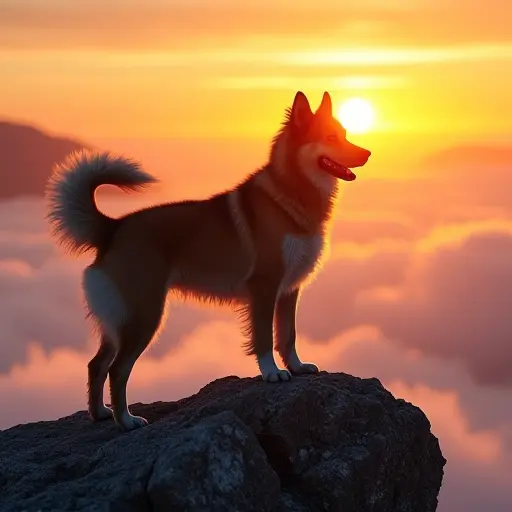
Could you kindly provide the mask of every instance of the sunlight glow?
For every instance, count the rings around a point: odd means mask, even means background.
[[[339,108],[337,112],[338,119],[347,131],[353,133],[364,133],[371,129],[374,124],[375,116],[372,105],[366,100],[361,98],[351,98],[344,102]]]

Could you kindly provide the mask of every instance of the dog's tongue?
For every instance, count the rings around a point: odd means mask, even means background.
[[[350,169],[345,167],[343,171],[344,171],[340,177],[342,179],[346,181],[352,181],[356,179],[356,176],[354,172]]]
[[[352,170],[347,167],[336,162],[326,157],[321,157],[319,161],[320,167],[335,177],[342,180],[347,181],[352,181],[356,179],[356,175]]]

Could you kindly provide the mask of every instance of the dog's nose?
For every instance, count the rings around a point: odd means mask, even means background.
[[[371,155],[371,152],[369,150],[363,149],[362,156],[362,158],[364,161],[366,163]]]

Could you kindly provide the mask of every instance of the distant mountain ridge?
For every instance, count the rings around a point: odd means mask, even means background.
[[[54,165],[63,160],[72,152],[83,149],[92,150],[91,146],[81,141],[66,137],[61,137],[50,135],[33,126],[6,121],[0,121],[0,175],[1,179],[0,192],[0,200],[18,196],[35,195],[40,196],[44,194],[45,185]]]

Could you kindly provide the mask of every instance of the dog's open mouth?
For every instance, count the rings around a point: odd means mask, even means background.
[[[352,171],[352,170],[345,166],[325,156],[321,156],[318,160],[318,164],[320,168],[335,177],[347,181],[352,181],[356,179],[356,175]]]

